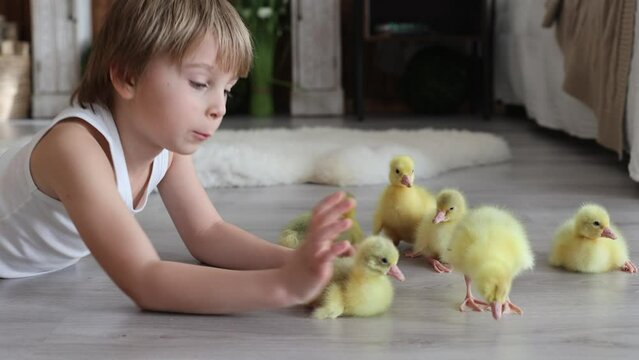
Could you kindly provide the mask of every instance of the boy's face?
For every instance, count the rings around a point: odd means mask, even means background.
[[[237,80],[235,74],[223,72],[216,66],[217,45],[212,35],[207,34],[199,44],[196,43],[184,58],[182,64],[176,64],[167,57],[159,57],[150,61],[145,71],[134,85],[133,94],[129,103],[134,113],[133,125],[140,138],[147,140],[151,146],[161,147],[180,154],[191,154],[208,138],[217,130],[226,111],[227,95]]]

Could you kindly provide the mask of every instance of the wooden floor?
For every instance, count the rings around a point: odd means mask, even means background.
[[[183,359],[386,359],[519,359],[632,358],[639,352],[639,276],[619,272],[596,275],[569,274],[548,266],[546,260],[551,237],[557,225],[586,200],[604,204],[628,240],[634,261],[639,260],[639,185],[630,180],[624,163],[617,162],[614,155],[588,142],[540,129],[523,119],[499,119],[489,122],[467,118],[427,119],[371,119],[362,124],[343,119],[262,121],[228,118],[222,127],[326,125],[372,128],[460,127],[494,132],[507,138],[515,156],[509,163],[463,169],[417,182],[435,190],[448,185],[464,190],[471,205],[490,203],[509,207],[525,222],[536,257],[536,268],[515,280],[510,298],[524,309],[524,316],[507,315],[497,322],[487,313],[460,313],[457,308],[464,295],[464,282],[460,273],[435,274],[419,259],[401,259],[400,264],[408,280],[396,284],[396,300],[388,313],[378,318],[342,318],[335,320],[312,320],[303,308],[248,313],[232,316],[197,316],[141,312],[114,286],[90,256],[73,267],[48,275],[22,280],[0,280],[0,359]],[[275,240],[282,225],[336,188],[314,184],[260,188],[212,189],[208,192],[224,218],[269,240]],[[155,194],[139,219],[164,259],[193,262],[172,226],[159,198]],[[382,186],[347,187],[358,199],[360,220],[365,231],[370,229],[373,209]],[[24,128],[17,126],[4,137],[24,133]]]

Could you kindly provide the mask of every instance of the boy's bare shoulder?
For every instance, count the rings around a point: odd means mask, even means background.
[[[69,118],[54,125],[41,139],[35,147],[32,153],[30,163],[31,174],[34,182],[40,190],[51,197],[58,198],[55,189],[56,185],[68,181],[69,177],[80,176],[87,176],[87,172],[92,172],[99,178],[98,172],[104,174],[107,170],[113,178],[112,162],[108,143],[102,134],[85,121],[75,118]]]
[[[102,134],[91,125],[79,118],[68,118],[57,123],[42,137],[39,143],[34,150],[35,152],[39,146],[46,147],[69,146],[97,144],[104,148],[105,145],[108,153],[108,143]],[[79,143],[74,143],[73,141],[77,141]]]

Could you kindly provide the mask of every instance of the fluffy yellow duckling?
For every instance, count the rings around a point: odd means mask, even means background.
[[[417,228],[416,237],[414,248],[414,256],[423,255],[432,266],[434,271],[438,273],[448,273],[452,270],[447,266],[439,261],[444,253],[447,251],[451,236],[455,228],[465,215],[467,210],[466,203],[464,196],[460,191],[453,189],[444,189],[439,192],[436,197],[436,210],[424,217]]]
[[[293,219],[282,231],[280,235],[279,244],[294,249],[298,247],[301,242],[305,239],[310,221],[311,217],[311,212],[306,212]],[[357,218],[356,209],[354,208],[344,214],[344,218],[348,218],[351,219],[352,223],[351,227],[340,235],[335,241],[348,240],[352,245],[356,245],[362,242],[364,238],[364,234],[359,223],[356,219]],[[347,194],[348,197],[353,198],[355,197],[351,194]]]
[[[352,257],[336,259],[334,265],[334,274],[332,279],[319,297],[310,305],[315,307],[312,316],[319,319],[334,318],[341,316],[357,316],[362,317],[378,315],[386,311],[391,305],[394,294],[394,289],[387,275],[392,276],[400,281],[404,281],[404,276],[397,264],[399,257],[398,250],[390,240],[381,236],[369,236],[356,249],[356,254]]]
[[[574,216],[559,227],[554,238],[552,250],[549,259],[551,265],[565,268],[572,271],[591,273],[598,273],[616,270],[632,273],[637,272],[637,268],[629,259],[627,246],[621,233],[611,222],[607,211],[601,206],[594,204],[586,204],[581,207]]]
[[[454,232],[450,241],[449,249],[444,255],[444,260],[456,268],[464,274],[466,285],[466,297],[460,307],[461,312],[466,307],[476,311],[482,311],[487,309],[489,304],[494,318],[499,319],[502,313],[512,312],[522,314],[522,310],[510,301],[509,294],[513,279],[523,270],[532,268],[534,263],[533,253],[530,248],[525,231],[521,223],[508,212],[494,207],[484,206],[470,211],[459,223]],[[471,291],[471,281],[474,282],[480,294],[488,303],[473,299]]]
[[[435,209],[435,198],[425,189],[418,186],[413,186],[414,176],[414,161],[408,156],[395,156],[390,163],[389,176],[390,184],[386,187],[381,196],[373,220],[373,234],[379,234],[382,230],[397,246],[402,239],[413,244],[417,227],[423,216]]]

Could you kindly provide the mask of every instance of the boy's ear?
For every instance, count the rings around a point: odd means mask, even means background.
[[[134,96],[135,92],[135,81],[130,77],[123,75],[122,71],[118,69],[118,67],[112,64],[109,69],[109,74],[111,82],[117,94],[122,98],[126,100],[130,99]]]

